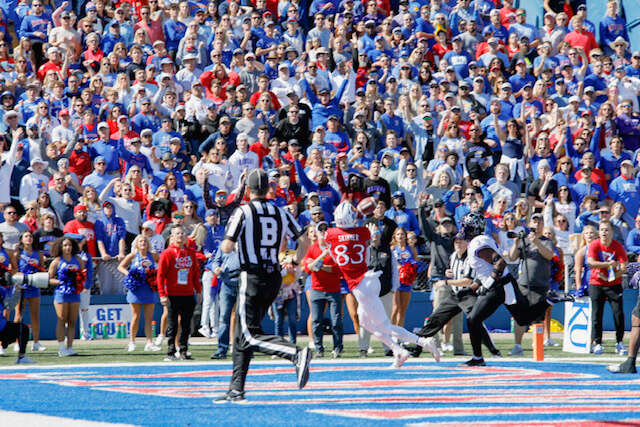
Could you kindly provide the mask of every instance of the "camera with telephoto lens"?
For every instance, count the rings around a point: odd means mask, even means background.
[[[526,232],[523,230],[521,230],[516,232],[514,231],[508,231],[507,233],[507,237],[511,239],[516,239],[514,238],[523,239],[526,237]]]
[[[47,288],[49,285],[49,273],[45,272],[41,272],[30,274],[19,273],[13,276],[8,272],[3,275],[0,275],[0,286],[6,287],[13,285],[23,288],[30,286],[38,288]]]

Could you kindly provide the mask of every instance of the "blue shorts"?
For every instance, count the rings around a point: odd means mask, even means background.
[[[156,293],[152,291],[148,285],[143,284],[133,291],[129,290],[127,291],[126,298],[127,303],[134,304],[154,304],[159,302],[159,299]]]
[[[41,296],[41,292],[39,288],[31,287],[27,287],[27,288],[23,290],[24,298],[27,299],[32,298],[36,298]]]
[[[70,294],[70,295],[59,293],[61,292],[54,292],[54,302],[59,303],[69,303],[80,302],[80,294]]]
[[[412,292],[412,286],[410,285],[400,285],[397,291],[406,292]]]
[[[350,291],[347,281],[343,279],[340,280],[341,288],[341,293],[342,295],[349,294],[351,293],[351,289]]]

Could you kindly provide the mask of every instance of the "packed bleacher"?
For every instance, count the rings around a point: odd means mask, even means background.
[[[584,234],[606,218],[614,224],[614,236],[633,258],[640,253],[638,155],[640,148],[640,52],[631,52],[626,23],[615,0],[607,2],[605,17],[591,16],[583,1],[544,1],[544,25],[538,28],[512,0],[406,0],[212,1],[207,4],[189,0],[81,1],[2,0],[0,26],[0,200],[4,214],[0,227],[6,251],[18,250],[24,231],[33,234],[34,247],[47,258],[54,242],[64,234],[83,235],[88,253],[97,261],[92,294],[123,294],[127,291],[119,264],[131,251],[135,237],[147,235],[154,255],[166,248],[172,229],[182,225],[200,256],[210,289],[217,249],[232,211],[249,198],[244,186],[247,171],[261,167],[269,173],[269,199],[290,211],[304,227],[332,221],[333,209],[344,199],[357,205],[368,196],[376,199],[372,220],[402,257],[416,259],[421,276],[433,282],[441,278],[435,234],[453,233],[460,218],[470,211],[481,211],[504,256],[514,243],[506,233],[526,229],[533,213],[541,213],[569,264],[589,239]],[[201,327],[210,332],[215,320],[206,312]],[[394,307],[398,322],[404,321],[403,307]],[[581,277],[569,288],[580,289]]]

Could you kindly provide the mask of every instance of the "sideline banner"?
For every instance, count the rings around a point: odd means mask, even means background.
[[[104,305],[90,305],[88,309],[90,323],[96,324],[97,337],[100,338],[103,336],[103,328],[106,323],[107,327],[107,330],[109,338],[116,338],[117,330],[117,325],[120,323],[125,323],[127,334],[129,334],[130,326],[132,315],[131,309],[129,304],[106,304]]]
[[[591,350],[591,299],[587,297],[583,297],[573,302],[566,302],[565,305],[564,337],[563,342],[563,351],[573,353],[589,354]]]

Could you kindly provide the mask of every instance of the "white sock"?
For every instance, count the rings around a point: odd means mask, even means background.
[[[59,350],[62,351],[66,350],[66,346],[64,341],[58,343],[59,345]]]

